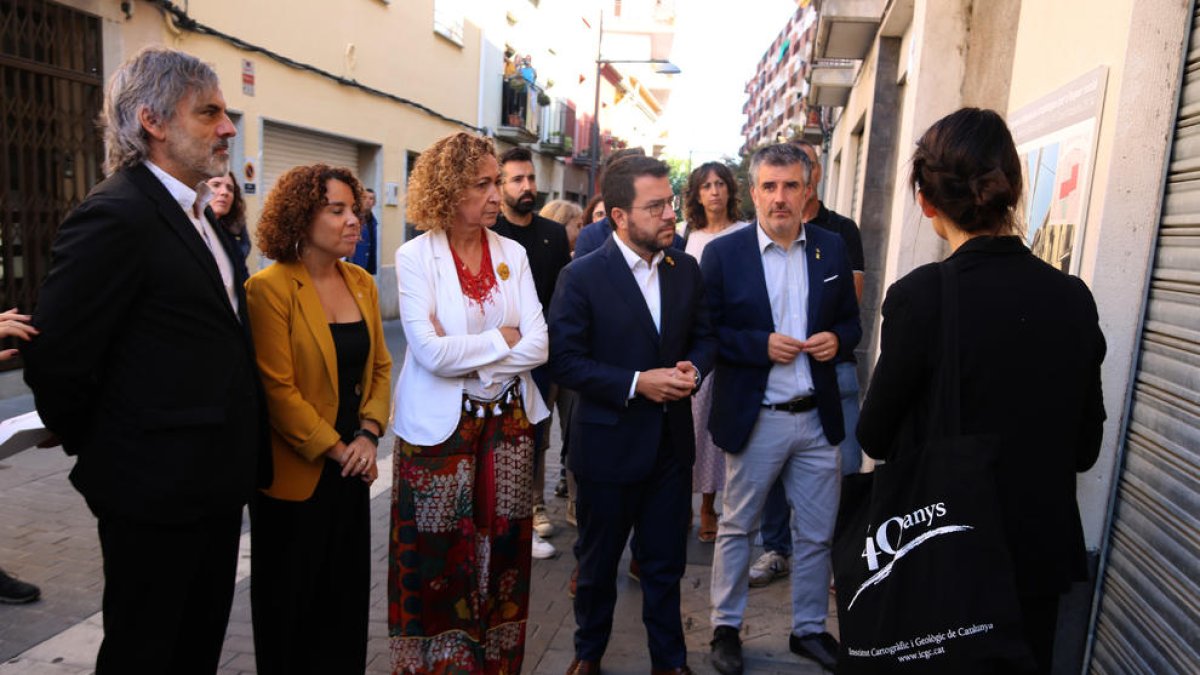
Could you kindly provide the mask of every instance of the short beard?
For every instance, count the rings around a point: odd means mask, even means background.
[[[506,204],[514,213],[521,215],[527,215],[531,213],[535,210],[536,202],[535,198],[531,197],[527,199],[523,196],[511,200],[506,198]]]

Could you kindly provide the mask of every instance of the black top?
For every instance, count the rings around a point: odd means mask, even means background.
[[[359,408],[361,403],[362,385],[362,377],[370,349],[370,336],[364,320],[351,323],[333,323],[329,324],[335,348],[338,377],[338,411],[334,427],[345,444],[353,441],[353,435],[359,428]]]
[[[815,225],[839,235],[846,244],[847,253],[850,259],[852,271],[862,273],[865,269],[865,259],[859,227],[853,220],[827,208],[824,204],[820,203],[819,210],[815,217],[806,224]]]
[[[498,234],[517,241],[525,249],[529,262],[538,298],[541,304],[544,316],[548,314],[550,301],[560,272],[571,260],[569,245],[565,227],[558,222],[533,214],[531,223],[527,226],[514,225],[501,214],[492,229]]]
[[[997,435],[1003,453],[997,468],[997,486],[1019,591],[1029,594],[1055,594],[1086,574],[1083,536],[1075,494],[1075,472],[1087,470],[1096,461],[1105,417],[1100,376],[1105,347],[1092,294],[1080,279],[1066,275],[1035,257],[1018,237],[977,237],[965,242],[951,257],[958,280],[961,433]],[[940,356],[941,279],[937,263],[917,268],[891,286],[883,303],[880,354],[862,409],[856,434],[865,452],[873,458],[887,458],[901,434],[916,441],[928,437],[927,402]]]

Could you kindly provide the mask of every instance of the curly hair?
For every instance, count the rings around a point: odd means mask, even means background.
[[[302,255],[314,217],[327,203],[327,181],[338,180],[349,186],[354,196],[354,210],[357,215],[362,212],[363,188],[350,169],[322,164],[314,165],[293,167],[279,177],[267,198],[258,225],[258,247],[267,257],[280,262],[296,262]]]
[[[727,219],[732,223],[739,221],[739,204],[737,183],[731,170],[728,166],[720,162],[706,162],[696,169],[690,174],[685,191],[684,210],[684,215],[690,229],[695,230],[703,230],[709,225],[704,207],[700,202],[700,189],[710,173],[714,173],[718,179],[725,183],[728,191],[728,197],[725,210]]]
[[[494,143],[489,139],[464,132],[460,132],[438,140],[418,157],[409,180],[406,212],[407,218],[419,230],[442,229],[453,225],[459,203],[467,189],[474,182],[481,160],[486,156],[496,157]]]

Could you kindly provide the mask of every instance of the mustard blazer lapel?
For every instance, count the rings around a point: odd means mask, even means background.
[[[275,263],[286,265],[291,275],[297,301],[296,303],[304,322],[320,350],[331,389],[336,395],[337,387],[336,350],[326,316],[310,276],[302,263]],[[356,303],[360,299],[356,297]]]

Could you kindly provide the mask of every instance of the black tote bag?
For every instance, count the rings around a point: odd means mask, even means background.
[[[999,449],[993,437],[964,436],[960,434],[957,279],[948,263],[942,263],[942,358],[928,404],[925,442],[899,443],[890,460],[871,473],[848,476],[843,485],[832,551],[841,642],[838,672],[850,675],[889,673],[1007,673],[1033,669],[1034,660],[1023,636],[1018,599],[993,478]]]

